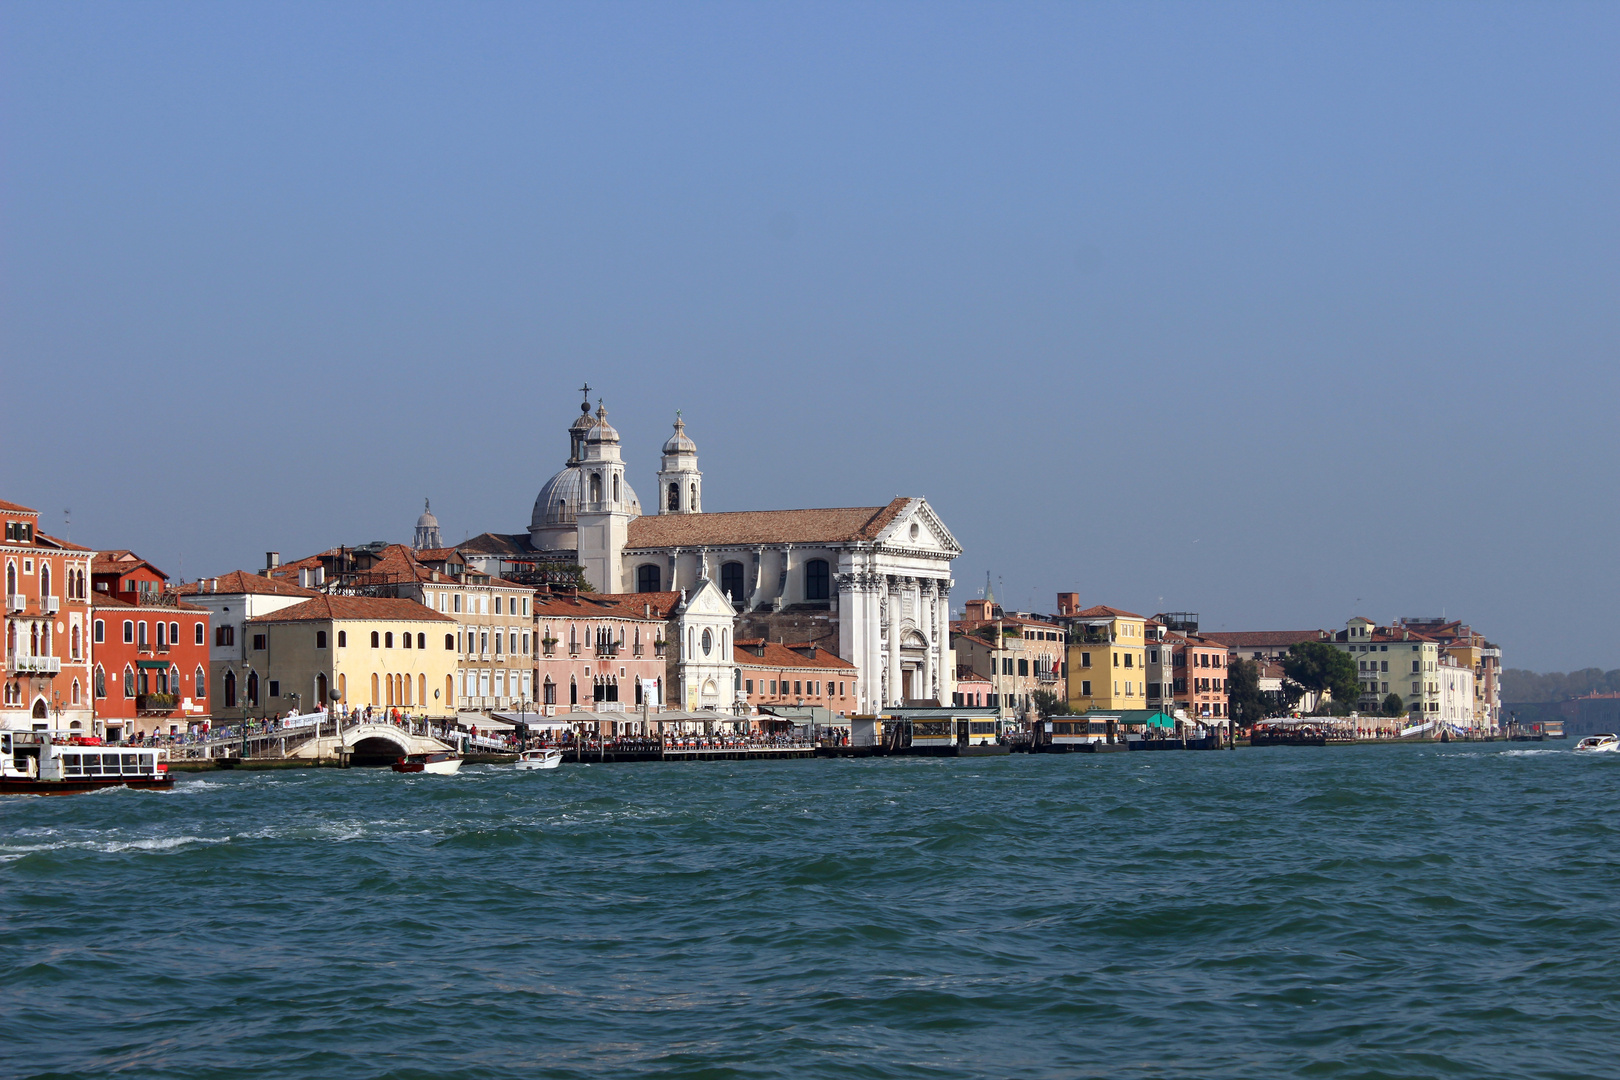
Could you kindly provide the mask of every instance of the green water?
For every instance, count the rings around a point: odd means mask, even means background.
[[[1618,1075],[1620,864],[1615,852],[1620,758],[1493,744],[965,759],[566,766],[548,774],[475,766],[450,779],[363,770],[217,774],[182,778],[173,792],[0,799],[0,1075],[74,1077],[1606,1077]]]

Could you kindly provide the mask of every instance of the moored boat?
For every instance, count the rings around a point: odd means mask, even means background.
[[[513,767],[520,771],[541,770],[548,770],[557,768],[561,764],[563,753],[559,748],[525,750],[515,763]]]
[[[41,731],[0,731],[0,794],[71,794],[117,787],[159,790],[172,789],[175,781],[168,771],[167,750],[160,748],[101,745],[99,741]]]
[[[1574,748],[1575,752],[1588,753],[1609,753],[1620,752],[1620,737],[1612,733],[1606,733],[1583,738]]]
[[[401,773],[428,773],[440,775],[452,775],[458,772],[463,760],[462,756],[456,753],[447,751],[405,755],[392,764],[393,771]]]

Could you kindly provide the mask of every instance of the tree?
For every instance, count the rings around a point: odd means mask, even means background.
[[[1271,705],[1259,684],[1259,665],[1251,660],[1235,659],[1228,665],[1227,673],[1228,714],[1240,726],[1248,728],[1271,713]]]
[[[1303,642],[1290,646],[1288,657],[1284,661],[1284,671],[1288,678],[1308,691],[1331,694],[1334,712],[1342,714],[1354,706],[1361,693],[1361,686],[1355,662],[1347,653],[1323,642]]]
[[[1054,715],[1067,715],[1070,711],[1067,700],[1052,692],[1037,690],[1030,696],[1040,718],[1044,720]]]
[[[1391,692],[1383,701],[1382,708],[1385,715],[1393,717],[1398,715],[1405,711],[1405,705],[1400,695]]]

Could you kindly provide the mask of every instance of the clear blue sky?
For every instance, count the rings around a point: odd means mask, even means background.
[[[1049,610],[1058,589],[1137,611],[1199,610],[1208,629],[1338,627],[1347,616],[1461,615],[1503,643],[1513,667],[1620,666],[1615,558],[1620,318],[1620,6],[1566,4],[988,5],[6,4],[0,7],[0,349],[6,498],[39,507],[53,528],[71,505],[75,541],[134,549],[188,579],[341,543],[405,539],[426,494],[451,537],[524,528],[536,489],[561,463],[581,380],[601,388],[644,495],[677,406],[699,444],[708,510],[881,503],[898,493],[928,496],[964,545],[955,601],[976,596],[989,569],[1009,605]]]

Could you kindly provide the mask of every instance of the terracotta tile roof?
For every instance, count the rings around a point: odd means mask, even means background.
[[[1201,636],[1234,649],[1252,648],[1269,649],[1284,649],[1292,644],[1323,640],[1323,632],[1319,630],[1300,630],[1294,631],[1203,632]]]
[[[611,618],[664,621],[673,614],[681,599],[680,592],[654,592],[650,593],[615,594],[582,593],[576,596],[537,595],[533,609],[537,617],[578,619],[585,618]],[[650,604],[650,617],[646,612]]]
[[[5,511],[30,514],[37,516],[38,512],[37,510],[4,500],[0,500],[0,511]]]
[[[456,550],[469,552],[482,555],[532,555],[536,554],[526,533],[514,534],[498,534],[486,532],[456,545]]]
[[[801,544],[822,544],[874,540],[901,512],[911,500],[899,497],[884,507],[874,507],[657,515],[645,515],[629,522],[626,550],[678,547],[792,543]]]
[[[989,677],[973,671],[969,665],[962,665],[958,664],[956,674],[956,682],[960,684],[968,682],[989,684],[993,682]]]
[[[209,612],[207,608],[183,602],[167,603],[145,603],[138,600],[133,602],[120,599],[103,592],[93,592],[90,600],[92,608],[139,608],[144,610],[161,611],[166,610],[205,614]]]
[[[807,654],[809,645],[794,646],[758,639],[738,639],[733,644],[734,662],[741,667],[771,669],[808,669],[845,671],[853,673],[857,668],[854,664],[839,657],[832,651],[824,647],[817,647],[813,658]],[[756,654],[755,649],[762,647],[763,655]]]
[[[435,548],[421,549],[415,552],[415,559],[425,562],[432,561],[447,561],[456,555],[456,548],[452,547],[445,548]]]
[[[168,575],[155,566],[126,548],[98,551],[92,562],[92,575],[109,574],[123,574],[144,566],[151,570],[157,575],[167,580]]]
[[[65,551],[88,552],[95,550],[85,546],[74,544],[66,540],[49,535],[36,529],[34,534],[35,536],[36,546],[49,547]]]
[[[336,596],[317,594],[313,598],[279,611],[247,620],[253,623],[317,620],[419,621],[455,622],[449,616],[440,614],[415,601],[406,599]]]
[[[247,571],[234,571],[214,578],[208,578],[180,586],[177,592],[182,595],[199,595],[207,593],[271,595],[312,597],[318,595],[314,590],[301,587],[293,583],[269,578]],[[209,581],[217,581],[217,588],[211,590],[204,587]]]
[[[1070,618],[1110,618],[1117,617],[1133,619],[1146,619],[1143,616],[1119,609],[1104,605],[1097,605],[1074,613]]]

